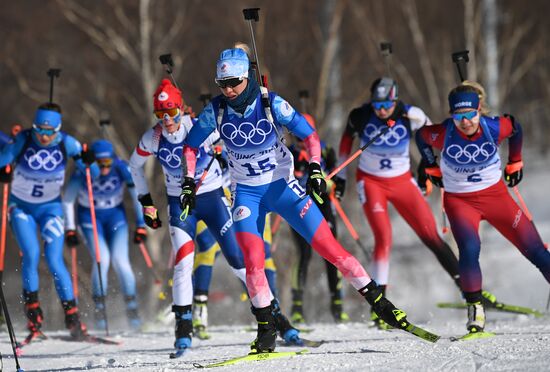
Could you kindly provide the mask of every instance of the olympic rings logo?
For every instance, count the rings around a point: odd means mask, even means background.
[[[258,145],[264,142],[269,134],[273,131],[272,125],[270,123],[267,119],[260,119],[255,125],[249,122],[243,122],[238,125],[238,128],[234,123],[228,122],[221,125],[221,134],[235,146],[238,147],[243,147],[249,142],[253,145]]]
[[[104,194],[110,193],[114,191],[119,187],[120,183],[119,179],[116,177],[111,177],[106,180],[101,180],[98,182],[94,182],[93,187],[94,194],[95,193],[106,193]]]
[[[172,168],[177,168],[181,166],[181,156],[178,154],[182,154],[183,146],[177,146],[171,150],[167,148],[161,148],[158,152],[158,158]]]
[[[402,139],[406,138],[408,134],[407,130],[405,126],[401,124],[396,124],[388,130],[388,132],[373,142],[373,145],[382,145],[384,144],[391,147],[394,147],[398,145]],[[370,140],[377,136],[380,131],[378,127],[374,124],[370,123],[365,126],[365,133]]]
[[[459,164],[467,164],[472,162],[477,163],[482,163],[490,159],[497,151],[497,147],[491,142],[486,142],[480,145],[474,144],[469,144],[464,147],[456,144],[452,144],[446,148],[445,152],[448,157],[454,160]]]
[[[31,169],[36,170],[43,169],[47,171],[53,171],[57,166],[63,162],[63,155],[61,151],[57,149],[51,152],[46,149],[41,149],[37,151],[33,148],[28,148],[24,154],[24,158]]]

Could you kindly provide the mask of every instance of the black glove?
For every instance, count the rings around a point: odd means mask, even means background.
[[[405,312],[397,308],[386,298],[384,296],[382,288],[377,285],[373,280],[367,286],[368,291],[364,296],[369,304],[371,305],[373,311],[385,322],[395,328],[404,329],[408,324]]]
[[[340,201],[343,197],[345,192],[346,184],[346,180],[337,176],[333,179],[335,186],[334,192],[335,190],[335,197]]]
[[[425,172],[427,177],[431,182],[434,185],[438,187],[444,187],[442,178],[442,174],[439,165],[438,166],[436,162],[432,165],[426,165],[425,168]]]
[[[8,173],[7,168],[7,166],[0,168],[0,183],[9,183],[12,181],[13,177],[13,170],[10,166],[10,170]]]
[[[74,230],[66,230],[65,233],[65,240],[66,244],[70,247],[74,247],[79,245],[79,240],[77,232]]]
[[[140,243],[144,243],[147,239],[147,233],[146,229],[142,227],[137,227],[134,233],[134,243],[138,244]]]
[[[150,194],[146,194],[137,198],[141,204],[143,208],[144,222],[145,220],[146,225],[153,229],[156,229],[162,226],[162,223],[158,216],[158,210],[154,207],[152,199]]]
[[[222,152],[223,151],[221,146],[215,146],[213,150],[214,154],[214,156],[219,163],[220,167],[221,167],[222,171],[228,168],[228,164],[226,159],[223,157]]]
[[[430,195],[432,190],[432,183],[427,174],[426,173],[426,164],[424,160],[421,160],[421,161],[418,166],[417,171],[417,183],[423,194],[426,196]]]
[[[306,185],[306,193],[309,195],[314,197],[319,204],[323,204],[322,196],[326,191],[326,182],[323,177],[320,165],[313,162],[309,164],[308,171],[308,177]]]
[[[90,166],[96,159],[95,158],[94,152],[90,149],[86,149],[88,150],[82,150],[80,156],[83,162],[86,166]]]
[[[186,176],[182,185],[182,188],[180,196],[180,204],[182,209],[182,213],[180,216],[180,220],[185,220],[194,208],[195,206],[195,193],[196,187],[194,179]]]
[[[514,187],[518,185],[521,181],[523,177],[523,162],[521,161],[512,163],[508,163],[504,171],[504,178],[507,183],[508,187]]]

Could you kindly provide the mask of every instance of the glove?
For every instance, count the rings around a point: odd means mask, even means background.
[[[340,201],[343,197],[345,192],[346,184],[346,180],[337,176],[333,179],[335,186],[335,197]]]
[[[147,226],[153,229],[156,229],[162,226],[162,223],[158,216],[158,210],[154,207],[152,199],[150,194],[146,194],[137,198],[141,204],[143,208],[144,219]]]
[[[426,165],[425,168],[425,172],[428,179],[434,185],[438,187],[444,187],[442,178],[442,174],[439,166],[435,163],[432,165]]]
[[[309,164],[308,171],[308,177],[306,185],[306,193],[309,195],[314,197],[319,204],[323,204],[322,194],[326,192],[326,182],[323,177],[320,165],[313,162]]]
[[[223,157],[222,152],[222,147],[220,146],[215,146],[213,150],[214,154],[214,156],[219,163],[222,170],[222,171],[228,168],[228,164],[226,159]]]
[[[134,233],[134,243],[138,244],[140,243],[144,243],[147,239],[147,232],[145,228],[143,227],[137,227]]]
[[[81,154],[80,155],[83,162],[86,166],[90,166],[96,159],[93,151],[89,149],[85,150],[82,150]]]
[[[70,247],[74,247],[79,245],[79,240],[78,235],[75,230],[66,230],[65,233],[65,240],[66,244]]]
[[[13,177],[13,173],[11,167],[9,171],[7,171],[7,166],[0,168],[0,183],[9,183],[12,181]]]
[[[195,206],[195,193],[196,187],[194,179],[186,176],[182,185],[182,188],[180,196],[180,204],[182,209],[182,213],[180,216],[180,220],[184,221]]]
[[[508,163],[506,166],[504,172],[504,180],[508,183],[508,187],[514,187],[518,185],[521,181],[523,177],[523,161],[516,161],[518,162]]]
[[[373,279],[367,286],[368,291],[364,296],[369,304],[371,305],[373,311],[385,322],[395,328],[401,329],[405,329],[409,323],[406,318],[406,314],[403,310],[398,309],[386,298],[385,298],[381,287],[378,286]]]
[[[426,164],[423,159],[419,164],[417,170],[417,183],[422,192],[424,196],[428,196],[431,194],[432,190],[432,182],[430,181],[426,172]]]

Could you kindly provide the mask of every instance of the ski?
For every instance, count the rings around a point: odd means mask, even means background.
[[[517,314],[532,315],[536,317],[541,317],[545,315],[536,309],[514,305],[504,304],[506,303],[495,302],[497,303],[485,304],[484,305],[485,310],[491,311],[497,311]],[[437,303],[438,308],[457,309],[467,309],[467,303],[457,302],[440,302],[442,303]]]
[[[29,334],[23,341],[17,342],[16,347],[16,352],[19,357],[22,353],[22,348],[27,345],[38,339],[40,340],[44,340],[48,338],[45,334],[40,331],[35,331],[37,332],[30,332]]]
[[[91,335],[88,334],[82,338],[75,338],[71,336],[51,336],[52,339],[56,339],[71,342],[83,342],[99,344],[112,345],[120,345],[123,343],[122,342],[109,339],[97,336]]]
[[[476,331],[478,332],[470,332],[462,336],[456,337],[450,337],[450,340],[454,342],[459,341],[466,341],[470,340],[477,339],[489,338],[495,336],[495,334],[490,332],[480,331]]]
[[[407,325],[401,329],[420,338],[433,343],[437,342],[440,338],[440,336],[432,333],[407,321]]]
[[[310,352],[306,349],[299,351],[279,352],[257,353],[253,353],[238,357],[225,360],[225,361],[209,364],[203,365],[199,363],[193,363],[193,366],[197,368],[211,368],[231,365],[242,362],[257,361],[261,361],[282,358],[289,358],[294,356],[301,355],[305,354]]]

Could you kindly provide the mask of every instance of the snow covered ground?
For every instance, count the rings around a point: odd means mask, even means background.
[[[364,322],[336,326],[324,324],[313,324],[313,331],[306,337],[327,342],[307,354],[287,359],[247,363],[219,368],[228,371],[264,371],[268,370],[285,371],[289,370],[312,371],[394,371],[398,370],[439,371],[538,371],[549,370],[548,359],[550,352],[550,324],[547,318],[536,320],[521,316],[507,316],[506,320],[490,321],[488,327],[498,335],[488,339],[464,342],[452,342],[447,338],[464,332],[463,322],[431,322],[428,327],[444,336],[437,344],[425,342],[401,331],[382,331],[370,328]],[[212,339],[206,341],[194,340],[192,351],[180,359],[170,360],[167,355],[171,350],[172,332],[167,329],[161,332],[126,335],[114,337],[123,342],[121,346],[96,345],[56,340],[48,340],[28,346],[20,360],[22,367],[27,371],[119,370],[140,371],[162,371],[195,370],[193,363],[208,364],[246,353],[254,334],[245,331],[243,326],[216,326],[211,329]],[[3,354],[8,353],[7,338],[4,334],[0,339]],[[13,370],[13,360],[4,358],[4,371]],[[298,348],[279,347],[279,351],[302,349]]]

